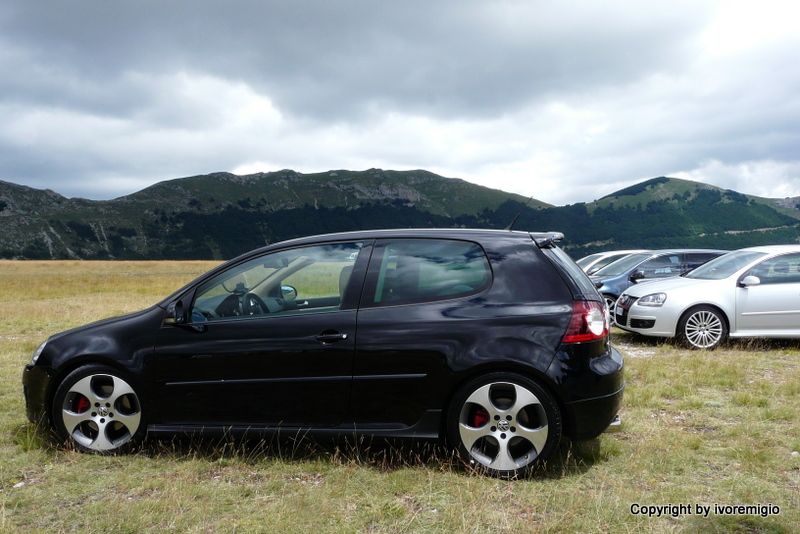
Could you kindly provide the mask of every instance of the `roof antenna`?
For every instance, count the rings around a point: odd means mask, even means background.
[[[505,229],[506,230],[511,232],[518,219],[521,215],[524,209],[528,207],[530,203],[535,199],[532,195],[526,202],[523,207],[523,209],[519,210],[510,223]]]

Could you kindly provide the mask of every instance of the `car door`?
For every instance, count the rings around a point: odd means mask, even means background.
[[[447,383],[450,365],[477,343],[485,323],[475,310],[481,307],[469,297],[482,291],[492,283],[491,268],[483,250],[478,244],[466,241],[438,239],[385,239],[376,242],[362,296],[358,319],[358,340],[353,383],[353,410],[357,429],[395,429],[414,426],[422,421],[432,423],[428,429],[438,433],[438,411],[430,412],[431,405],[439,407],[443,384]]]
[[[764,335],[800,335],[800,252],[772,257],[756,265],[741,277],[753,276],[759,279],[759,284],[736,288],[736,328],[739,333],[758,332]]]
[[[286,427],[335,427],[347,419],[355,342],[357,304],[371,247],[362,241],[300,247],[266,254],[231,267],[192,290],[188,296],[187,324],[162,326],[152,361],[162,423],[204,425],[280,425]]]

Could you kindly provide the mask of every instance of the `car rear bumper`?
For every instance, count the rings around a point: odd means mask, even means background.
[[[565,417],[567,424],[568,433],[572,439],[591,439],[603,433],[616,419],[622,403],[624,384],[619,390],[608,395],[574,402],[565,405]]]
[[[565,434],[574,439],[587,439],[597,436],[607,429],[618,414],[622,402],[624,387],[624,365],[623,358],[619,351],[609,344],[602,352],[593,356],[585,353],[586,348],[577,345],[563,348],[551,364],[548,374],[554,379],[560,390],[564,411],[564,420]]]
[[[52,372],[49,367],[33,365],[26,365],[23,371],[22,379],[26,408],[27,418],[34,423],[39,423],[43,421],[47,414],[47,394],[51,379]]]

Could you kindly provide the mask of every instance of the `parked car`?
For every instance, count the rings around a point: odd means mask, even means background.
[[[616,320],[620,328],[645,335],[663,337],[676,337],[689,347],[699,349],[714,349],[729,337],[800,338],[800,245],[787,245],[746,248],[724,255],[701,266],[683,277],[634,286],[623,292],[616,305]]]
[[[591,278],[603,297],[614,319],[613,308],[615,303],[624,290],[634,284],[652,280],[677,276],[684,274],[710,260],[728,252],[723,250],[693,249],[671,249],[635,253],[614,262],[596,272]]]
[[[523,475],[551,455],[563,435],[585,439],[602,433],[616,417],[623,395],[623,360],[609,342],[609,325],[602,299],[588,278],[556,244],[561,234],[449,229],[368,231],[317,236],[279,243],[247,253],[203,275],[150,309],[53,335],[36,350],[22,377],[29,419],[46,421],[60,437],[82,451],[113,452],[128,447],[149,433],[199,432],[336,434],[444,439],[467,461],[495,476]]]
[[[613,262],[635,253],[647,252],[645,249],[636,249],[634,250],[621,250],[602,252],[586,256],[576,261],[576,264],[584,270],[588,275],[591,275]]]

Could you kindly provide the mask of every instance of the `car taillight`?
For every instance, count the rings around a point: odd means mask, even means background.
[[[561,343],[577,343],[594,341],[599,340],[605,337],[609,334],[609,328],[606,309],[603,303],[595,301],[574,301],[571,319]]]

